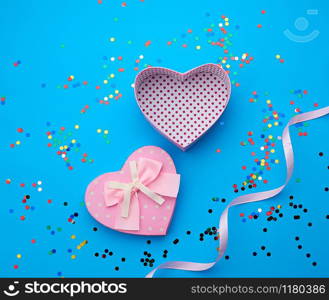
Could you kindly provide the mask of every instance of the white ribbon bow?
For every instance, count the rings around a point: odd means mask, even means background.
[[[126,183],[110,181],[108,184],[108,187],[114,189],[120,189],[124,191],[124,198],[122,204],[121,217],[128,218],[131,199],[131,194],[140,191],[146,195],[158,204],[162,205],[165,200],[160,196],[147,187],[139,181],[136,161],[130,161],[129,164],[132,181],[131,183]]]

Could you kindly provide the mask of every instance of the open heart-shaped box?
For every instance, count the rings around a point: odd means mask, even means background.
[[[146,118],[159,132],[184,151],[187,149],[209,130],[220,117],[224,111],[228,103],[231,91],[230,81],[226,72],[220,65],[212,64],[204,64],[185,73],[180,73],[166,68],[158,67],[150,67],[140,72],[137,76],[135,82],[135,97],[142,112]]]

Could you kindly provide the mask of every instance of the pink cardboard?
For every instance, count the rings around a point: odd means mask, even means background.
[[[220,65],[212,64],[204,64],[185,73],[181,73],[168,69],[160,67],[150,67],[140,72],[137,76],[135,82],[135,97],[142,112],[148,121],[164,136],[184,151],[187,149],[209,130],[220,117],[226,108],[231,92],[230,81],[226,72],[222,69]]]
[[[113,181],[117,182],[128,183],[132,182],[129,166],[129,162],[134,161],[138,162],[141,158],[154,160],[163,163],[159,175],[166,173],[176,174],[176,169],[173,161],[167,152],[158,147],[152,146],[146,146],[136,150],[128,158],[120,171],[102,174],[95,179],[88,185],[85,195],[85,200],[86,206],[90,214],[99,222],[108,227],[122,232],[139,235],[166,235],[174,210],[176,202],[176,197],[172,197],[162,196],[165,201],[160,206],[142,192],[137,193],[138,198],[131,199],[131,202],[138,201],[139,207],[139,215],[140,221],[138,230],[119,230],[115,228],[117,218],[120,217],[121,210],[120,205],[106,206],[106,201],[104,193],[104,188],[108,183]],[[151,190],[154,182],[147,185]],[[179,177],[178,181],[177,192],[179,185]]]

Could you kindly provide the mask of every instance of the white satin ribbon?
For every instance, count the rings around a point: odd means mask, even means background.
[[[158,204],[162,205],[165,200],[142,183],[139,181],[136,161],[130,161],[129,164],[132,181],[131,183],[126,183],[111,181],[108,183],[108,187],[114,189],[120,189],[124,191],[124,198],[121,207],[121,217],[126,218],[129,216],[129,211],[132,193],[136,193],[135,194],[137,198],[137,191],[141,191],[143,193]]]

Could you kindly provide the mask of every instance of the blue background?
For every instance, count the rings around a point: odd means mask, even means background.
[[[259,182],[254,189],[234,193],[233,184],[241,185],[253,168],[259,169],[250,153],[254,151],[261,160],[263,141],[261,134],[279,136],[296,108],[305,111],[328,105],[328,1],[205,1],[150,1],[126,0],[126,8],[118,1],[42,1],[16,1],[2,0],[0,6],[0,97],[6,97],[5,105],[0,105],[0,180],[1,201],[0,212],[1,236],[0,277],[141,277],[153,269],[140,263],[144,251],[151,252],[156,265],[167,260],[210,261],[215,259],[217,243],[211,236],[199,242],[199,233],[218,224],[218,219],[226,204],[239,194],[273,188],[284,182],[285,168],[281,144],[278,140],[271,158],[281,160],[262,175],[268,184]],[[324,190],[328,185],[328,116],[291,129],[296,164],[293,177],[287,188],[274,199],[233,208],[230,212],[228,259],[224,259],[210,270],[199,273],[168,270],[158,272],[161,277],[185,277],[314,277],[329,276],[328,193]],[[229,106],[217,124],[196,144],[184,153],[156,132],[146,121],[136,105],[131,85],[137,73],[135,60],[144,55],[138,66],[140,71],[147,65],[168,67],[182,72],[207,62],[220,63],[224,50],[207,42],[223,37],[218,28],[222,15],[228,17],[230,25],[225,27],[232,36],[229,52],[238,57],[247,52],[254,60],[240,69],[237,63],[230,61],[231,80],[240,83],[239,87],[234,86]],[[92,219],[83,205],[84,191],[89,182],[102,173],[118,170],[132,151],[144,145],[159,145],[172,156],[182,180],[175,213],[167,236],[151,238],[127,235],[105,228]],[[54,137],[58,137],[61,125],[80,142],[80,150],[69,154],[70,162],[74,169],[70,171],[63,160],[56,153],[57,147],[47,147],[48,140],[46,132],[56,130]],[[295,43],[282,34],[287,27],[296,34],[306,34],[316,29],[320,31],[319,37],[309,43]],[[280,117],[280,125],[264,131],[263,117],[270,114],[266,102],[269,98]],[[265,214],[269,207],[280,205],[283,217],[269,223]],[[306,17],[310,23],[305,33],[299,33],[293,24],[297,17]],[[101,105],[98,101],[117,89],[123,94],[119,100],[110,100],[110,105]],[[290,195],[294,196],[293,202],[307,208],[308,213],[299,212],[301,220],[293,220],[298,211],[288,205]],[[249,215],[259,208],[263,210],[258,219],[243,222],[239,214]],[[247,131],[252,131],[255,145],[240,146],[240,142],[248,139]],[[95,252],[103,253],[106,248],[115,254],[105,259],[93,256]],[[21,201],[24,195],[30,195],[28,202],[35,210],[25,210]],[[109,143],[95,131],[99,128],[109,130]],[[94,160],[93,164],[80,162],[83,153]],[[253,90],[260,96],[255,103],[249,103]],[[76,224],[68,223],[68,218],[77,211]],[[319,15],[306,15],[307,9],[318,9]],[[308,94],[301,97],[291,90],[307,90]],[[102,83],[111,72],[116,76],[107,84]],[[41,193],[31,183],[42,180]],[[79,250],[75,247],[85,239],[89,242]],[[225,198],[227,202],[213,201],[213,197]],[[79,113],[86,104],[90,107],[86,113]],[[275,57],[276,53],[285,59],[283,64]],[[167,259],[162,257],[164,248],[169,251]],[[19,139],[22,145],[10,148]],[[24,128],[24,133],[18,133],[16,128]],[[298,136],[301,130],[309,135]],[[115,42],[110,42],[109,37],[115,37]],[[177,237],[180,243],[172,244]],[[150,39],[151,46],[144,45]],[[73,74],[74,80],[66,80]],[[27,220],[19,220],[23,214]],[[80,130],[73,129],[78,123]],[[288,104],[293,99],[296,105]]]

